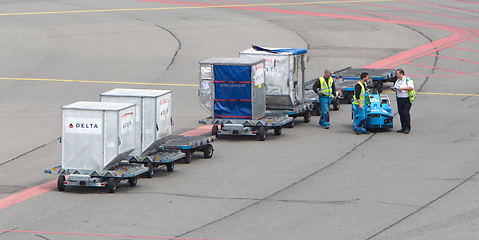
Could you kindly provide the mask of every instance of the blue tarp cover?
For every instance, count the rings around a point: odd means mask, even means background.
[[[243,119],[251,119],[252,117],[252,107],[251,102],[229,101],[215,101],[214,105],[215,113],[215,118],[225,118],[238,119],[236,118]]]
[[[298,48],[293,48],[275,49],[269,49],[253,45],[252,44],[253,49],[257,50],[258,51],[263,51],[271,53],[279,53],[288,52],[292,53],[296,55],[298,54],[307,53],[307,51],[306,49]]]
[[[251,66],[220,65],[214,65],[213,67],[215,83],[215,97],[214,112],[215,118],[252,118],[252,105],[251,98],[252,100],[251,71]],[[243,100],[241,101],[234,101],[236,100]]]

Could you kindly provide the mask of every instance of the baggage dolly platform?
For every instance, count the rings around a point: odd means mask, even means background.
[[[44,173],[59,175],[57,185],[59,191],[64,191],[66,186],[104,187],[108,187],[108,192],[113,193],[116,191],[117,185],[121,180],[128,180],[129,186],[136,186],[138,178],[149,170],[140,164],[132,164],[124,160],[111,166],[107,169],[102,170],[82,169],[74,169],[64,168],[60,165],[44,170]],[[70,175],[67,179],[66,175]]]
[[[311,111],[312,111],[314,107],[314,103],[312,102],[306,102],[299,104],[289,109],[281,109],[267,108],[271,114],[271,112],[276,112],[279,114],[283,113],[287,113],[289,117],[293,117],[293,121],[289,122],[286,126],[286,127],[293,128],[295,124],[295,119],[302,116],[303,118],[303,122],[308,124],[311,120]]]
[[[264,141],[266,138],[266,132],[271,129],[274,129],[274,135],[281,135],[283,126],[290,124],[295,120],[293,118],[288,116],[288,111],[266,111],[267,115],[259,119],[254,120],[250,119],[224,119],[214,118],[210,117],[205,119],[199,120],[199,124],[212,124],[212,135],[218,137],[219,139],[219,135],[241,135],[258,136],[260,141]]]
[[[184,159],[185,163],[190,163],[192,155],[195,151],[203,151],[205,158],[212,158],[214,149],[211,143],[217,138],[214,136],[194,136],[170,135],[160,140],[158,146],[152,150],[144,152],[141,156],[132,156],[129,160],[130,163],[140,163],[149,169],[146,175],[149,178],[153,177],[156,168],[165,165],[168,172],[173,172],[175,162],[181,159]]]

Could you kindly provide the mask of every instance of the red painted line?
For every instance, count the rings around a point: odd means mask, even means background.
[[[464,18],[466,17],[459,17],[450,15],[435,13],[428,12],[415,10],[408,9],[402,8],[393,7],[383,6],[365,3],[358,2],[354,4],[359,4],[364,5],[378,7],[392,9],[403,11],[413,12],[430,15],[435,15],[444,17],[460,19],[470,21],[479,21],[478,19]]]
[[[181,134],[179,135],[192,136],[199,136],[204,134],[211,133],[212,129],[212,125],[206,125],[199,127],[195,129],[191,130]]]
[[[459,47],[452,46],[449,48],[453,48],[462,50],[475,52],[479,52],[479,50],[468,49]]]
[[[44,193],[56,188],[57,188],[57,180],[53,180],[48,182],[26,190],[20,192],[2,199],[0,201],[0,210],[13,205],[24,201]]]
[[[471,41],[475,41],[479,42],[479,40],[475,39],[471,39]]]
[[[414,4],[424,5],[429,6],[440,8],[443,8],[455,10],[465,11],[479,13],[479,11],[477,11],[466,9],[456,8],[452,7],[444,6],[437,5],[424,3],[416,2],[401,0],[400,1],[402,2]]]
[[[475,4],[479,4],[478,2],[475,2],[463,0],[456,0],[454,1],[469,3]]]
[[[233,101],[244,102],[252,102],[252,100],[250,99],[214,99],[214,101],[223,102],[229,102]]]
[[[161,237],[156,237],[140,236],[120,235],[99,234],[76,233],[57,232],[37,231],[32,231],[12,230],[0,230],[0,232],[8,232],[25,233],[46,234],[62,235],[83,236],[107,237],[124,238],[148,239],[163,239],[184,240],[220,240],[218,239],[214,239],[194,238],[181,238]]]
[[[441,70],[446,71],[458,73],[463,75],[466,74],[468,73],[466,73],[457,71],[446,69],[435,67],[429,66],[418,64],[413,63],[409,62],[407,63],[406,64],[418,66],[428,68]]]
[[[252,117],[246,116],[238,116],[222,115],[215,115],[215,117],[226,118],[233,118],[237,119],[235,118],[242,119],[247,119]]]
[[[461,59],[455,58],[444,56],[433,54],[428,54],[429,56],[438,57],[442,58],[449,59],[457,61],[461,61],[475,64],[479,64],[479,62],[477,62]]]
[[[407,62],[421,57],[429,53],[427,51],[433,52],[450,46],[452,41],[453,42],[462,40],[465,41],[464,38],[470,36],[472,33],[464,31],[465,32],[460,32],[454,31],[457,33],[448,37],[423,45],[390,57],[374,63],[366,66],[363,68],[382,68],[389,67],[391,68]]]
[[[439,77],[443,77],[456,76],[473,75],[479,75],[479,73],[465,73],[463,74],[449,74],[435,75],[419,76],[413,76],[411,75],[409,76],[415,79],[416,78],[422,78]]]

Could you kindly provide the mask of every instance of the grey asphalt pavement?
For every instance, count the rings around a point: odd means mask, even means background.
[[[235,2],[214,0],[105,0],[101,1],[57,0],[0,0],[0,239],[222,239],[226,240],[265,239],[479,239],[479,128],[477,124],[479,117],[479,3],[475,1],[417,0],[314,1],[244,0]],[[335,70],[349,67],[403,68],[408,75],[413,77],[418,96],[411,110],[413,130],[408,135],[396,132],[400,127],[399,115],[394,117],[394,129],[358,136],[353,132],[350,105],[342,104],[340,110],[331,112],[331,129],[320,128],[317,115],[308,124],[297,118],[295,128],[285,128],[279,137],[269,131],[264,142],[248,136],[226,136],[214,142],[214,157],[205,160],[202,153],[195,153],[190,164],[177,163],[172,173],[160,168],[152,179],[141,178],[134,188],[123,182],[114,194],[107,194],[105,188],[68,188],[62,193],[55,189],[36,195],[37,187],[57,178],[42,171],[61,163],[61,107],[77,101],[99,101],[99,94],[115,88],[160,89],[172,90],[173,134],[180,134],[199,127],[198,121],[208,116],[197,102],[199,62],[211,57],[235,57],[252,44],[266,47],[307,48],[306,80],[320,77],[326,67]],[[396,112],[395,94],[385,90],[392,102],[392,109]]]

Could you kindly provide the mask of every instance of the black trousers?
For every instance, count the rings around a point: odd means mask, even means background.
[[[397,101],[398,112],[400,116],[401,126],[402,129],[411,129],[411,125],[410,112],[411,104],[409,100],[409,98],[398,98]]]

